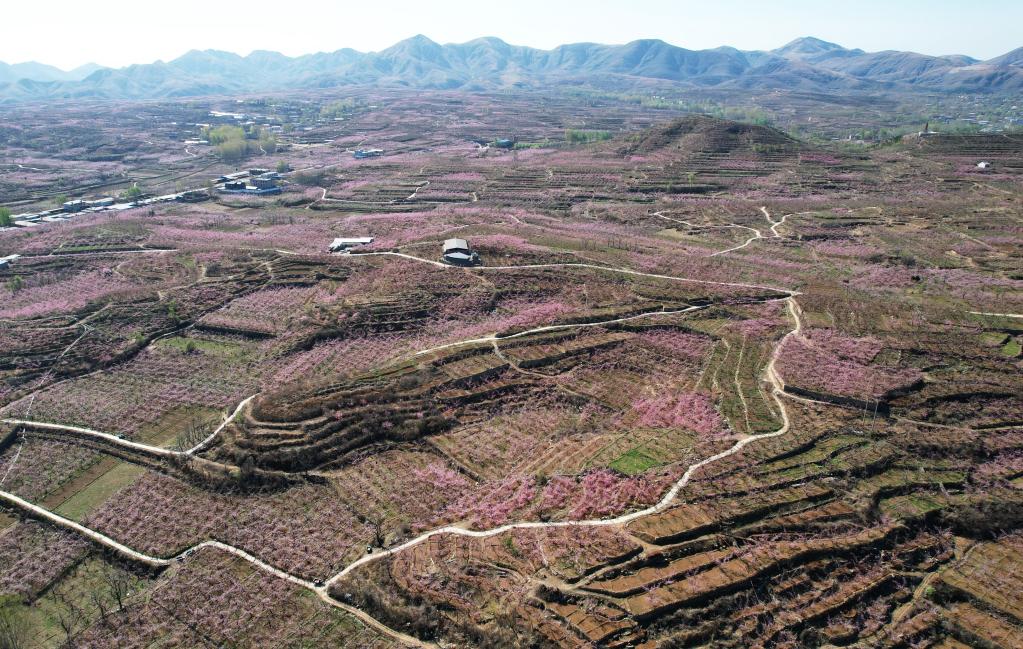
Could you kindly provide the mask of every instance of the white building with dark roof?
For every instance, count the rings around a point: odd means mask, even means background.
[[[342,252],[354,247],[371,244],[374,240],[374,237],[338,237],[333,240],[329,247],[330,252]]]
[[[465,239],[453,238],[445,241],[443,245],[443,260],[448,263],[455,265],[466,266],[476,265],[480,261],[478,253],[472,251],[468,243]]]

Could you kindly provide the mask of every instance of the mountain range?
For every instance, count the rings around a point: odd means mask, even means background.
[[[0,61],[0,83],[9,83],[24,79],[47,82],[56,81],[80,81],[96,71],[105,68],[93,63],[86,64],[69,71],[65,71],[56,67],[36,62],[30,62],[15,64],[7,64]]]
[[[686,87],[834,91],[919,90],[933,92],[1018,92],[1023,90],[1023,47],[984,62],[964,55],[933,56],[901,51],[863,52],[808,36],[771,51],[744,51],[729,47],[693,51],[658,40],[638,40],[620,46],[578,42],[546,50],[511,45],[493,36],[458,44],[439,44],[420,34],[378,52],[364,53],[349,49],[291,57],[272,51],[256,51],[246,56],[215,50],[193,50],[176,59],[115,69],[89,65],[67,73],[39,63],[0,64],[0,102],[65,99],[142,99],[221,95],[293,89],[327,88],[355,84],[374,84],[420,88],[484,90],[513,87],[545,87],[553,82],[625,87],[652,82],[668,83]]]

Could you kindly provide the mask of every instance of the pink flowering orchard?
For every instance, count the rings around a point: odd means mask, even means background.
[[[43,34],[50,53],[117,42],[126,55],[171,33],[184,55],[151,65],[67,72],[39,65],[0,65],[0,646],[108,649],[128,647],[758,648],[1023,646],[1023,274],[1023,148],[1019,55],[952,54],[971,33],[991,47],[1020,20],[1013,6],[929,7],[926,16],[860,3],[860,22],[820,9],[805,13],[846,31],[893,24],[906,43],[918,31],[944,43],[943,55],[859,49],[806,36],[772,49],[677,46],[657,32],[624,45],[600,45],[585,33],[553,51],[491,37],[443,45],[420,35],[391,47],[289,56],[255,43],[244,56],[196,40],[195,12],[171,11],[142,28],[84,2],[68,35],[61,19],[33,25],[34,4],[9,10],[8,51],[23,34]],[[628,33],[628,11],[652,23],[729,29],[743,19],[770,35],[785,7],[644,7],[641,0],[613,15],[604,6],[496,13],[482,4],[472,22],[577,32],[595,19]],[[281,28],[235,30],[251,39],[317,39],[317,30],[343,24],[331,37],[380,38],[395,18],[355,21],[301,4],[212,11]],[[467,19],[434,3],[409,15],[425,30]]]

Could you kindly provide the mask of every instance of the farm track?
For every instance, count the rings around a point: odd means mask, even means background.
[[[967,313],[974,315],[980,315],[997,317],[1018,318],[1023,319],[1023,314],[999,313],[985,312],[971,311]]]
[[[708,256],[714,257],[745,248],[755,241],[770,238],[784,238],[777,230],[779,226],[783,225],[790,214],[783,215],[779,220],[775,221],[766,207],[766,205],[759,208],[770,224],[769,228],[771,236],[765,236],[759,229],[749,226],[733,223],[722,225],[703,225],[695,224],[685,220],[664,216],[663,211],[653,212],[651,215],[666,221],[682,224],[694,229],[723,229],[736,228],[750,231],[755,234],[739,245],[712,253]]]
[[[303,579],[269,564],[241,549],[218,541],[204,541],[170,558],[157,557],[140,552],[120,543],[108,536],[29,502],[11,493],[0,490],[0,502],[21,510],[30,515],[77,533],[133,562],[152,568],[161,569],[183,560],[195,552],[204,548],[212,548],[220,550],[242,559],[263,571],[313,592],[328,605],[346,611],[370,627],[398,641],[411,646],[428,647],[435,646],[389,628],[361,610],[338,601],[328,595],[326,587],[317,586],[314,582]]]
[[[708,256],[714,257],[745,248],[755,241],[770,238],[783,238],[776,229],[783,224],[789,215],[784,215],[776,222],[765,205],[760,210],[770,224],[769,228],[771,232],[771,237],[765,236],[759,229],[749,226],[733,223],[722,225],[703,225],[695,224],[685,220],[664,216],[663,211],[653,212],[652,216],[668,221],[682,224],[694,229],[721,229],[736,228],[750,231],[755,234],[746,240],[742,244],[712,253]]]
[[[112,434],[84,427],[62,424],[35,421],[24,419],[3,419],[3,423],[19,426],[25,426],[53,430],[61,430],[73,432],[109,444],[121,447],[129,451],[140,451],[168,458],[190,456],[202,450],[212,442],[225,426],[235,419],[243,409],[256,395],[251,395],[240,402],[231,414],[208,436],[193,447],[184,451],[177,451],[158,446],[150,445],[127,440]]]
[[[787,295],[776,299],[785,301],[795,326],[776,345],[764,374],[773,387],[771,394],[779,409],[782,425],[777,431],[742,437],[730,448],[692,464],[656,504],[644,509],[612,518],[553,522],[529,521],[511,523],[485,530],[472,530],[454,526],[446,526],[426,532],[400,545],[360,558],[318,585],[267,563],[239,548],[216,541],[204,541],[171,558],[156,557],[135,550],[106,535],[33,504],[11,493],[0,490],[0,500],[9,506],[77,533],[133,561],[157,568],[163,568],[201,548],[210,547],[226,551],[269,573],[314,592],[324,602],[349,613],[372,628],[409,646],[435,647],[384,625],[366,612],[338,601],[329,595],[329,587],[359,567],[393,555],[444,533],[475,538],[486,538],[517,529],[621,526],[638,519],[667,509],[700,468],[736,454],[753,442],[786,434],[790,427],[790,420],[782,398],[784,384],[774,366],[788,337],[801,335],[802,327],[796,291],[745,283],[715,281],[663,275],[585,263],[557,263],[514,266],[478,267],[473,270],[505,270],[578,267],[629,275],[684,282],[775,291]],[[188,451],[181,452],[132,442],[92,429],[20,420],[3,420],[7,423],[68,430],[91,436],[98,436],[104,441],[170,456],[181,454],[191,455],[208,445],[223,428],[239,414],[254,395],[239,404],[231,415],[210,436]],[[654,312],[597,323],[547,326],[512,335],[507,338],[571,327],[594,326],[670,312]],[[449,265],[401,253],[384,252],[364,254],[397,256],[447,269],[458,269]],[[420,355],[447,347],[500,340],[495,337],[458,342],[416,353]],[[677,312],[691,311],[704,307],[694,306]]]

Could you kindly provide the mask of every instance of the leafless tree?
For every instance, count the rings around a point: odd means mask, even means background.
[[[0,649],[22,649],[27,646],[27,635],[28,627],[19,610],[18,604],[15,598],[6,598],[0,601]]]
[[[61,607],[57,615],[58,622],[65,635],[65,646],[70,647],[74,647],[74,642],[73,638],[75,634],[82,626],[87,617],[84,609],[64,593],[54,592],[54,598]]]
[[[123,608],[125,601],[132,590],[133,580],[130,574],[125,571],[112,567],[108,567],[104,575],[104,580],[108,591],[118,610]]]
[[[186,430],[177,437],[175,444],[178,450],[184,451],[194,447],[208,437],[214,428],[212,422],[198,419],[193,419]]]

